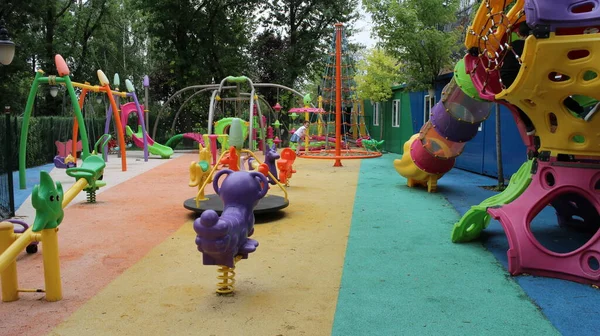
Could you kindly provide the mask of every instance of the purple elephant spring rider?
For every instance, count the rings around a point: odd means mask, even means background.
[[[195,240],[198,250],[203,253],[203,265],[220,265],[218,272],[222,274],[218,277],[220,281],[217,285],[217,293],[223,294],[232,293],[234,289],[235,264],[239,259],[248,259],[248,254],[254,252],[258,245],[257,241],[249,238],[254,232],[254,224],[255,220],[253,209],[266,194],[268,189],[268,181],[263,174],[256,172],[234,171],[226,169],[218,172],[213,179],[213,188],[223,201],[224,209],[220,217],[214,210],[205,210],[199,218],[195,220],[193,226],[197,236]],[[219,188],[219,180],[224,175],[226,176]]]

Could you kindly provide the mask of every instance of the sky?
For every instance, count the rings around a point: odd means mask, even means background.
[[[360,17],[356,23],[355,28],[359,31],[350,39],[360,43],[366,45],[367,49],[373,47],[377,41],[369,35],[371,35],[372,24],[371,17],[361,6],[359,10]]]

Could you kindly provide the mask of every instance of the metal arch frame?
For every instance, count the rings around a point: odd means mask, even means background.
[[[195,92],[189,97],[184,101],[176,113],[171,127],[171,132],[174,133],[175,129],[175,125],[184,106],[193,98],[199,94],[203,93],[211,89],[209,88],[205,88]]]
[[[156,133],[160,117],[164,111],[170,103],[170,102],[176,98],[182,93],[189,90],[196,89],[214,88],[214,89],[218,88],[218,84],[210,84],[208,85],[197,85],[189,86],[185,88],[179,90],[172,95],[165,103],[160,110],[157,116],[154,127],[153,126],[152,137],[153,139],[156,138]]]
[[[187,98],[178,110],[176,114],[175,115],[171,128],[171,132],[174,133],[175,131],[175,125],[184,106],[193,98],[199,94],[207,91],[211,88],[205,88],[193,93],[190,97]],[[258,95],[259,100],[261,100],[267,106],[268,106],[271,113],[276,113],[273,109],[262,95]],[[249,96],[251,94],[247,93],[241,93],[241,95],[245,95]]]
[[[181,94],[189,90],[198,89],[205,90],[201,92],[211,89],[215,89],[215,93],[219,90],[220,84],[206,84],[204,85],[197,85],[189,86],[185,88],[179,90],[172,95],[163,105],[158,114],[152,131],[152,138],[156,138],[156,133],[160,119],[160,117],[171,102]],[[304,97],[304,95],[298,91],[283,85],[271,83],[254,83],[253,85],[257,88],[278,88],[286,90],[300,97]],[[221,89],[231,89],[236,88],[233,86],[226,86]],[[211,95],[211,101],[214,99]],[[192,96],[196,94],[195,92]],[[177,120],[178,115],[176,115]],[[190,99],[191,97],[187,98]]]

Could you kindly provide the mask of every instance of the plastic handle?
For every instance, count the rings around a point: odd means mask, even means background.
[[[244,76],[239,76],[237,77],[233,76],[229,76],[225,79],[229,82],[240,83],[242,83],[248,80],[248,77]]]
[[[98,140],[94,146],[96,153],[99,153],[100,151],[98,149],[99,146],[103,148],[106,146],[112,137],[110,134],[103,134]],[[104,151],[103,149],[102,151]]]
[[[82,178],[84,178],[90,185],[91,179],[95,176],[96,172],[90,169],[78,167],[73,167],[75,168],[68,168],[66,172],[68,176],[76,178],[78,180]]]
[[[218,196],[219,194],[220,189],[219,184],[219,179],[224,175],[228,176],[229,174],[233,173],[233,171],[229,169],[223,169],[216,173],[213,178],[213,189]]]

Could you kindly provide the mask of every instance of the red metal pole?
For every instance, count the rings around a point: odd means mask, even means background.
[[[335,83],[336,87],[336,143],[335,154],[337,158],[335,160],[334,167],[341,167],[342,165],[340,157],[341,155],[341,116],[342,94],[341,57],[341,51],[342,43],[341,45],[343,24],[341,23],[335,24],[336,40],[336,79]]]

